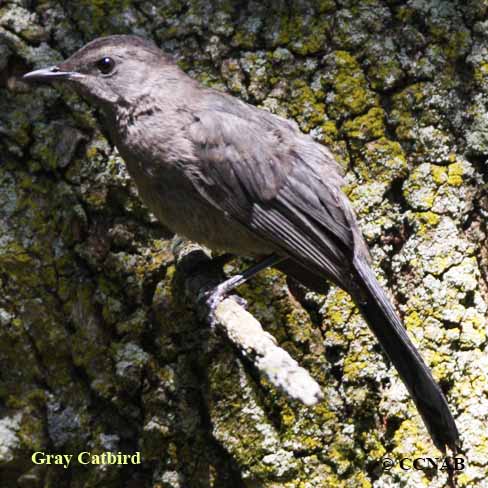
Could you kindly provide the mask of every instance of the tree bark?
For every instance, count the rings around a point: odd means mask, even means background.
[[[330,147],[347,172],[347,192],[353,202],[377,269],[412,337],[445,392],[461,432],[465,462],[457,481],[459,486],[473,486],[488,476],[488,358],[487,347],[488,273],[487,221],[488,217],[488,4],[482,1],[392,0],[241,1],[167,0],[160,2],[122,0],[77,2],[0,0],[0,478],[2,487],[155,487],[159,488],[445,486],[446,469],[415,469],[401,458],[439,457],[401,381],[389,364],[346,293],[333,287],[323,296],[287,284],[284,275],[270,269],[239,289],[250,311],[287,352],[319,382],[325,398],[312,408],[292,400],[271,385],[239,351],[198,317],[184,283],[196,270],[174,262],[170,232],[162,228],[142,203],[98,115],[67,89],[31,89],[20,80],[21,73],[56,63],[96,36],[132,32],[149,38],[177,57],[182,68],[202,82],[297,121],[302,129]],[[141,464],[81,464],[77,458],[82,451],[98,455],[104,452],[141,453]],[[74,454],[69,466],[33,462],[32,453]],[[225,269],[229,275],[250,262],[234,259]]]

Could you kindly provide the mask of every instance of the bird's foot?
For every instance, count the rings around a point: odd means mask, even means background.
[[[237,275],[218,285],[205,294],[205,302],[209,312],[210,322],[213,327],[216,322],[216,310],[218,306],[228,295],[241,281],[242,279],[241,275]],[[246,302],[241,297],[233,296],[240,305],[245,306]]]

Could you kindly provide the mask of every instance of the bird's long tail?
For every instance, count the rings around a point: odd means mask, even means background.
[[[355,260],[355,269],[362,284],[359,296],[354,297],[356,304],[387,355],[395,367],[410,393],[436,446],[444,452],[447,445],[455,454],[459,441],[459,434],[446,400],[440,388],[433,378],[431,373],[413,344],[410,340],[391,303],[382,288],[377,281],[371,268],[367,263]]]

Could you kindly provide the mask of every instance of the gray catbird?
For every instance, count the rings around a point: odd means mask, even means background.
[[[275,265],[309,288],[322,291],[325,277],[350,294],[406,385],[437,447],[445,452],[446,445],[455,452],[459,442],[459,435],[444,395],[406,333],[387,296],[378,283],[369,263],[369,254],[349,202],[341,190],[343,183],[341,169],[328,149],[299,131],[295,123],[257,108],[229,95],[204,87],[181,71],[172,59],[147,40],[134,36],[110,36],[92,41],[59,65],[25,74],[24,80],[42,82],[61,81],[72,87],[101,110],[108,121],[109,131],[137,186],[141,197],[158,219],[174,232],[212,248],[260,258],[261,262],[242,276],[224,282],[213,296],[218,297],[266,266]]]

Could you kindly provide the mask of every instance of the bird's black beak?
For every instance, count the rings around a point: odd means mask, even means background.
[[[63,71],[57,66],[52,66],[52,67],[36,70],[23,75],[22,79],[25,81],[30,82],[49,83],[53,81],[63,80],[77,78],[83,76],[76,72],[67,71]]]

